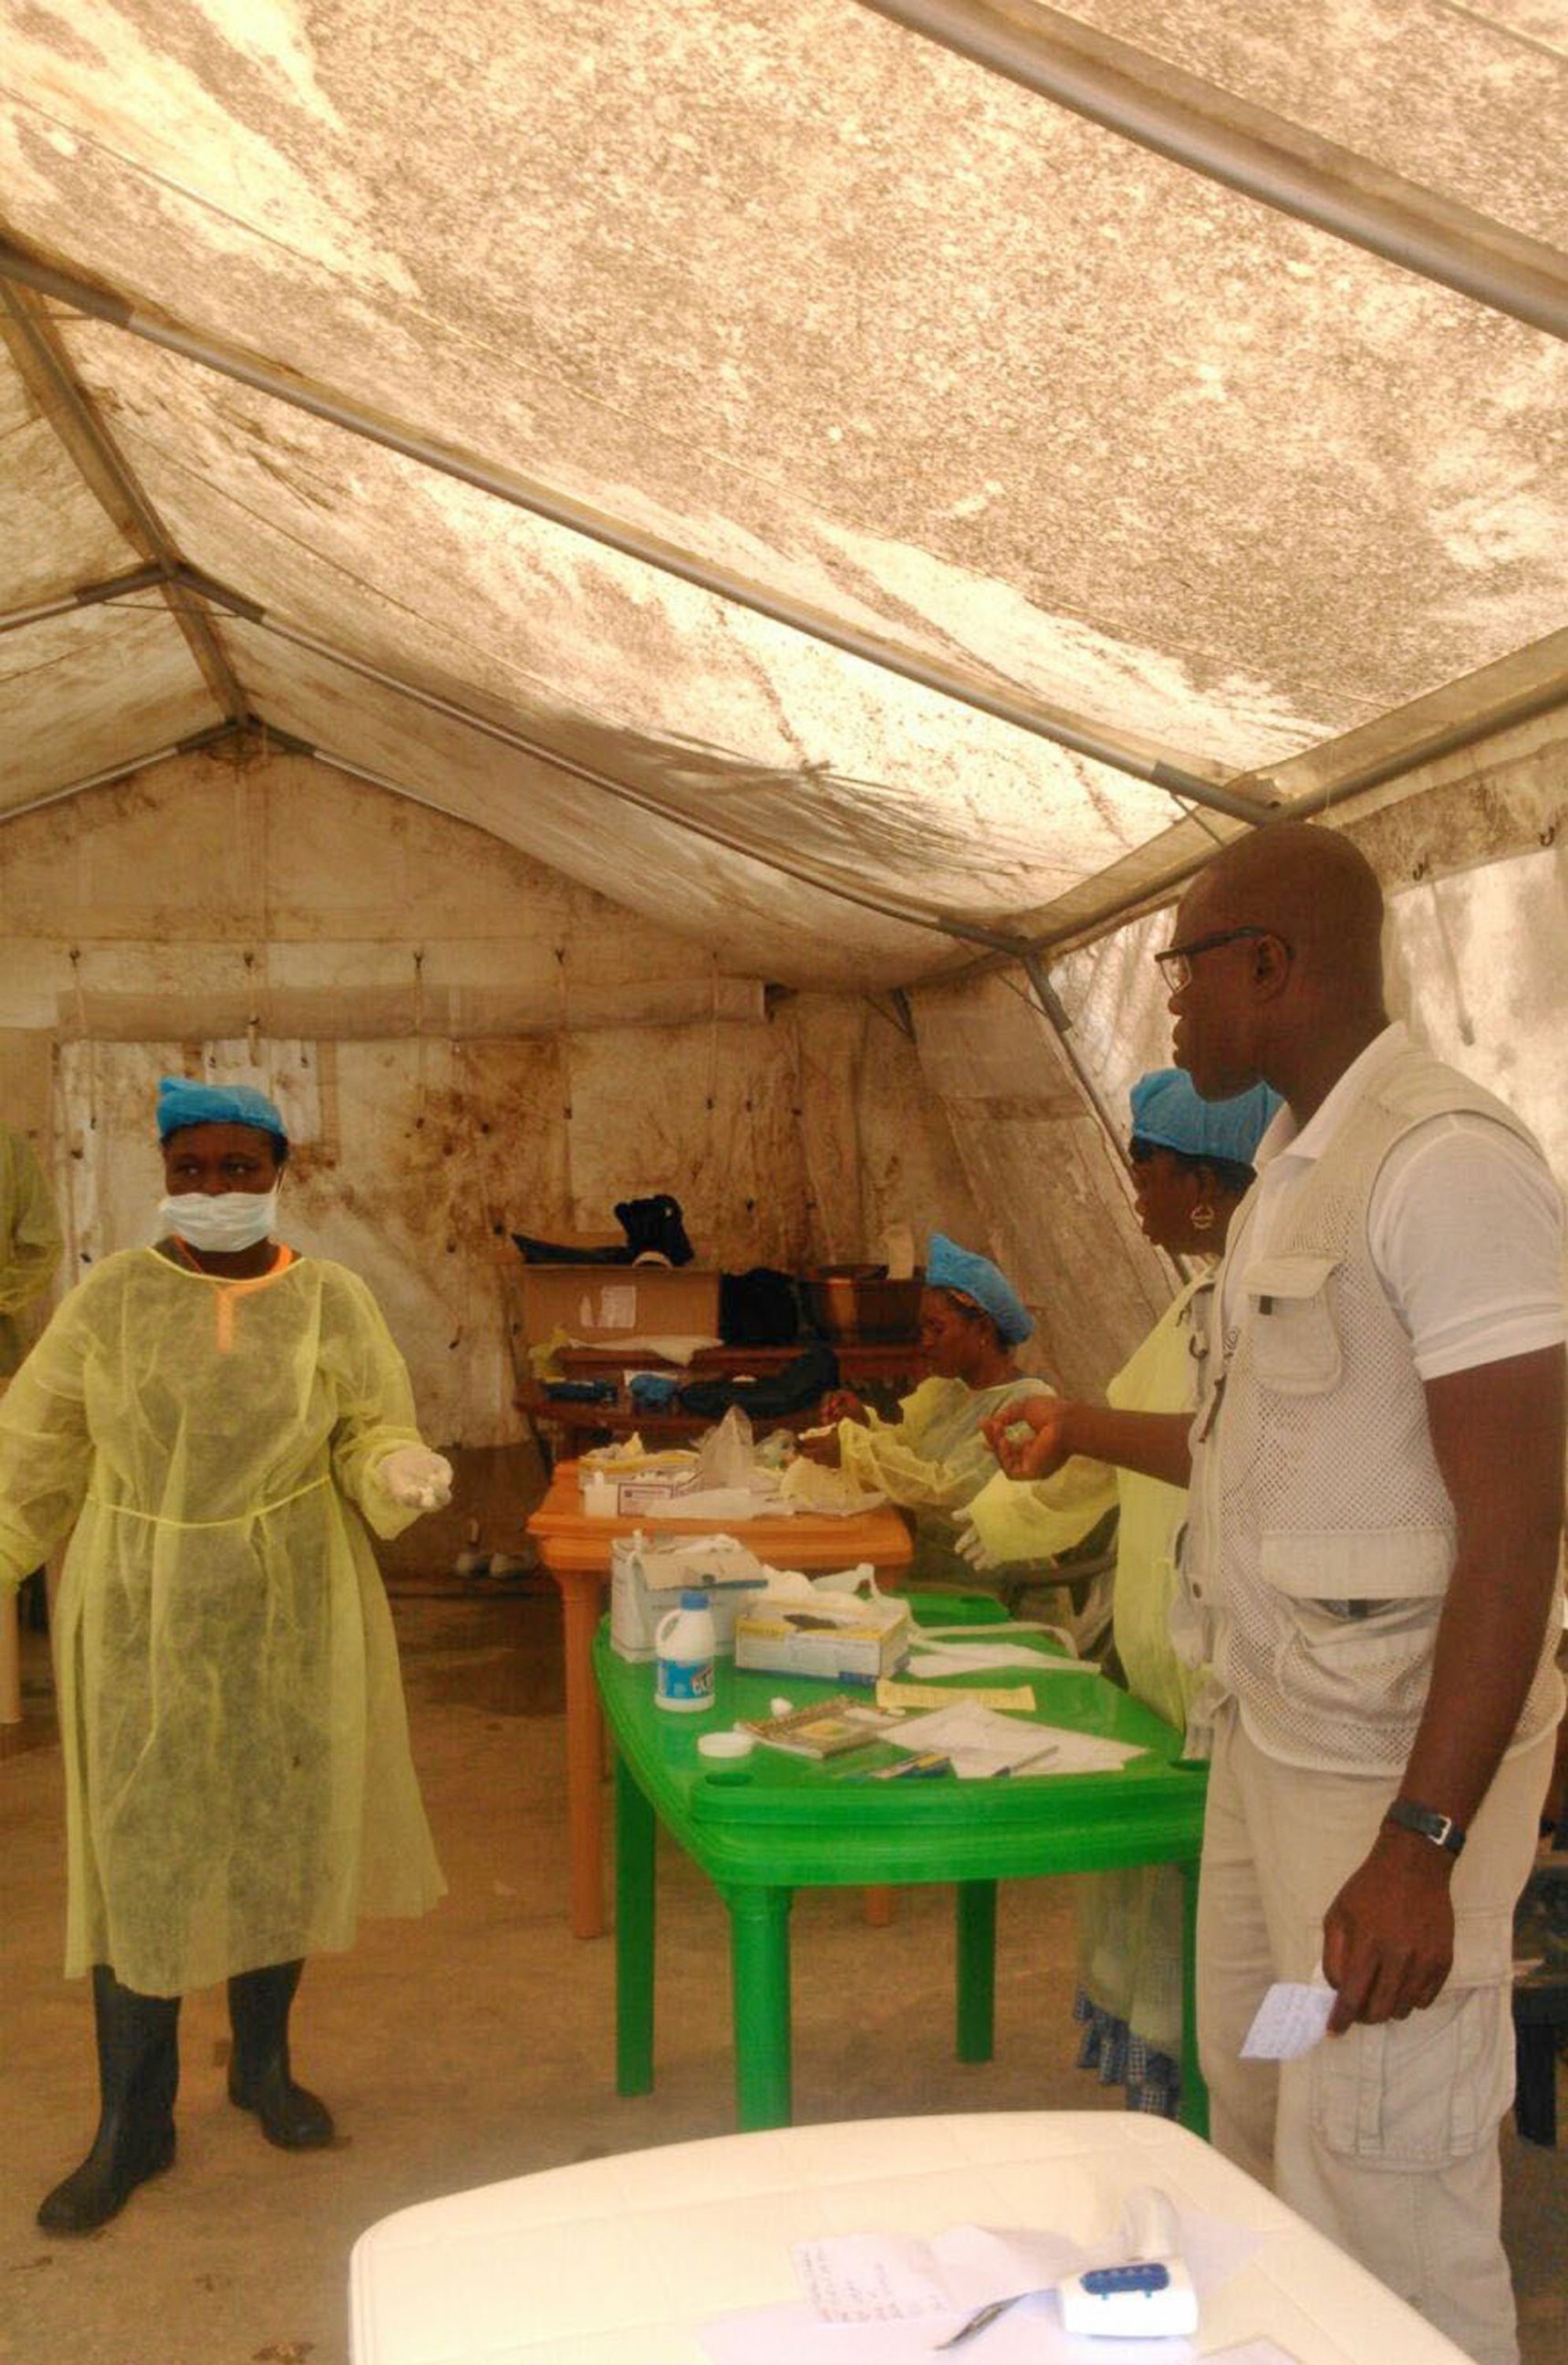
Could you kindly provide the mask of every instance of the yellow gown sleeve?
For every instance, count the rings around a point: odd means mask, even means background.
[[[340,1491],[355,1505],[375,1534],[388,1541],[404,1531],[420,1515],[416,1508],[397,1504],[375,1478],[375,1466],[398,1446],[422,1444],[407,1368],[372,1293],[355,1274],[341,1269],[334,1306],[332,1362],[341,1407],[330,1442],[333,1474]]]
[[[1126,1527],[1126,1494],[1113,1467],[1078,1455],[1047,1481],[1036,1484],[1012,1481],[1000,1472],[969,1507],[969,1515],[982,1543],[1002,1562],[1052,1558],[1081,1542],[1120,1500]],[[1107,1402],[1116,1410],[1184,1410],[1191,1400],[1191,1370],[1183,1317],[1202,1280],[1189,1283],[1106,1388]],[[1145,1483],[1155,1490],[1152,1498],[1174,1531],[1185,1496],[1150,1482],[1138,1482],[1140,1519],[1147,1509],[1141,1491]]]
[[[86,1495],[93,1457],[84,1407],[85,1332],[80,1317],[80,1291],[66,1300],[0,1400],[0,1591],[9,1590],[43,1562],[73,1525]]]
[[[969,1516],[981,1542],[1002,1563],[1052,1560],[1084,1541],[1118,1500],[1115,1473],[1109,1465],[1077,1455],[1049,1480],[1037,1485],[1012,1480],[999,1470],[969,1505]]]
[[[25,1139],[0,1126],[0,1380],[17,1370],[26,1351],[27,1332],[17,1318],[47,1291],[60,1265],[63,1244],[52,1198],[35,1155]]]
[[[971,1421],[965,1418],[954,1393],[962,1384],[935,1378],[924,1381],[900,1404],[901,1421],[886,1425],[873,1415],[871,1427],[847,1420],[839,1425],[840,1463],[867,1489],[884,1493],[890,1500],[908,1509],[952,1511],[965,1506],[996,1464],[979,1426],[990,1403],[975,1397]]]

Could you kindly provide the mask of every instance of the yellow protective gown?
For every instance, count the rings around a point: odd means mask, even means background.
[[[991,1388],[977,1391],[958,1379],[928,1378],[900,1402],[898,1421],[890,1423],[872,1411],[868,1426],[849,1419],[839,1423],[840,1465],[866,1488],[883,1492],[890,1501],[914,1513],[915,1553],[910,1575],[973,1586],[974,1571],[956,1553],[954,1517],[996,1473],[995,1457],[981,1432],[981,1423],[1013,1398],[1051,1393],[1042,1380],[1022,1376]]]
[[[0,1385],[17,1370],[26,1351],[28,1331],[25,1319],[28,1309],[47,1291],[60,1262],[62,1242],[53,1202],[35,1155],[25,1139],[0,1124]]]
[[[1129,1690],[1179,1732],[1185,1730],[1189,1702],[1202,1677],[1177,1659],[1169,1635],[1175,1584],[1174,1548],[1186,1510],[1186,1490],[1078,1456],[1052,1479],[1034,1487],[998,1476],[969,1508],[977,1530],[989,1548],[1010,1558],[1037,1557],[1042,1549],[1061,1551],[1088,1532],[1114,1499],[1120,1502],[1113,1616],[1113,1635]],[[1081,1886],[1081,1972],[1090,2000],[1164,2054],[1179,2055],[1182,2014],[1182,1878],[1174,1866],[1152,1865],[1096,1876]],[[1107,1401],[1116,1409],[1170,1413],[1190,1410],[1195,1399],[1195,1365],[1191,1350],[1191,1302],[1211,1277],[1204,1275],[1187,1285],[1107,1388]]]
[[[0,1405],[0,1585],[15,1584],[75,1522],[56,1607],[56,1646],[68,1823],[67,1976],[103,1961],[132,1990],[172,1996],[245,1970],[350,1945],[361,1912],[419,1913],[443,1888],[412,1769],[391,1618],[364,1524],[390,1538],[416,1516],[384,1495],[371,1474],[389,1449],[420,1441],[406,1370],[369,1290],[345,1268],[310,1257],[259,1280],[228,1283],[141,1249],[111,1256],[68,1296]]]

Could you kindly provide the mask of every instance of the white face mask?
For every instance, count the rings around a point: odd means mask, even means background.
[[[275,1227],[279,1194],[277,1184],[264,1194],[233,1191],[217,1194],[188,1193],[165,1197],[160,1202],[159,1217],[162,1232],[175,1234],[196,1250],[218,1252],[239,1252],[264,1239]]]

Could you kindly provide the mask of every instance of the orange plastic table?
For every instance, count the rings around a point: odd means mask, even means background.
[[[635,1532],[711,1533],[714,1520],[666,1519],[661,1513],[617,1519],[588,1516],[581,1508],[577,1463],[559,1463],[545,1498],[527,1522],[545,1569],[561,1593],[563,1609],[572,1933],[581,1939],[600,1935],[605,1928],[601,1802],[603,1766],[602,1719],[592,1671],[592,1646],[610,1578],[613,1541]],[[897,1575],[913,1556],[911,1532],[898,1511],[886,1507],[846,1519],[808,1515],[753,1519],[735,1528],[736,1535],[764,1561],[812,1573],[868,1563],[880,1574]]]

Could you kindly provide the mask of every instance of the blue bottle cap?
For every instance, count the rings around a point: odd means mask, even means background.
[[[693,1589],[682,1589],[680,1596],[680,1606],[683,1609],[700,1610],[708,1608],[709,1605],[708,1595],[703,1591]]]

